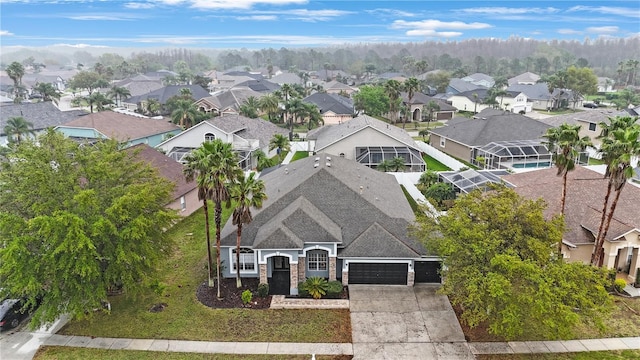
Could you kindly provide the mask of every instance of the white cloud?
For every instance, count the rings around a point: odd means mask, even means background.
[[[278,17],[274,15],[253,15],[251,16],[244,16],[236,17],[237,20],[262,21],[273,21],[278,19]]]
[[[400,17],[414,17],[418,15],[414,12],[411,12],[394,9],[382,8],[375,8],[377,9],[366,10],[364,11],[370,14],[387,16]]]
[[[489,24],[476,22],[472,23],[466,23],[458,21],[446,22],[430,19],[429,20],[415,21],[410,22],[402,20],[397,20],[392,23],[391,28],[394,29],[408,29],[405,35],[410,36],[446,37],[445,38],[460,36],[462,33],[458,31],[440,31],[443,30],[474,30],[490,28],[493,26]]]
[[[50,46],[54,46],[67,47],[78,48],[108,48],[108,46],[97,45],[83,44],[70,44],[60,43],[58,44],[54,44]]]
[[[0,36],[13,36],[14,34],[6,30],[0,30]]]
[[[461,11],[465,13],[472,14],[499,15],[507,15],[530,14],[548,14],[560,12],[558,11],[560,10],[552,7],[542,8],[535,7],[533,8],[519,8],[497,7],[480,7],[478,8],[472,8],[462,9]]]
[[[94,14],[72,15],[68,15],[64,17],[72,20],[87,21],[129,21],[141,18],[130,14],[119,14],[115,13],[111,14],[107,13],[105,14]]]
[[[585,30],[590,33],[606,34],[610,34],[617,33],[620,29],[616,26],[601,26],[599,27],[589,27]]]
[[[344,16],[354,13],[349,11],[329,9],[316,10],[302,9],[284,9],[281,11],[251,11],[250,14],[255,15],[272,15],[285,17],[289,20],[296,20],[308,22],[329,21],[335,18]]]
[[[574,6],[567,11],[571,12],[580,11],[591,12],[595,12],[603,14],[613,15],[625,17],[640,18],[640,8],[626,8],[620,7],[598,6]]]
[[[568,35],[582,34],[582,31],[571,29],[558,29],[557,31],[559,34]]]
[[[214,9],[249,9],[256,5],[279,5],[302,4],[306,4],[308,0],[155,0],[156,2],[168,5],[182,5],[186,4],[193,8],[205,10]]]
[[[129,3],[125,3],[124,6],[125,8],[132,9],[151,9],[155,7],[156,5],[152,3],[135,2],[131,2]]]

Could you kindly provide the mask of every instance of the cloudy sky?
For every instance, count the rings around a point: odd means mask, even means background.
[[[468,1],[446,0],[383,1],[337,0],[322,1],[308,0],[148,0],[144,1],[108,0],[0,0],[0,43],[1,47],[18,45],[39,46],[62,44],[81,46],[150,47],[167,46],[223,48],[245,47],[249,48],[339,45],[347,43],[445,41],[473,38],[506,38],[513,36],[546,40],[553,39],[574,39],[582,41],[586,38],[640,36],[640,0],[580,1]]]

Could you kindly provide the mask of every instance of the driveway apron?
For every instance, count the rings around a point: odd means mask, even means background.
[[[349,290],[354,359],[474,359],[455,314],[446,296],[435,294],[439,286],[419,284],[413,287],[384,285],[350,285]]]

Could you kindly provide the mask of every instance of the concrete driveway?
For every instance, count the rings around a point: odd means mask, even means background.
[[[474,359],[465,339],[455,314],[446,296],[436,294],[437,285],[425,285],[421,284],[414,287],[382,285],[350,285],[349,290],[354,359]]]

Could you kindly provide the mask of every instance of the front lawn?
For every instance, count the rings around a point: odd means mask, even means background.
[[[113,350],[51,346],[46,346],[40,348],[33,358],[36,360],[74,360],[97,359],[124,360],[243,360],[306,360],[310,359],[310,355],[268,355],[263,354],[255,355],[215,354],[186,353],[176,352],[139,351],[129,350]],[[338,355],[332,356],[324,355],[318,355],[315,359],[322,360],[347,360],[353,357],[349,355]]]
[[[306,158],[309,156],[309,152],[307,151],[296,151],[293,156],[290,162],[293,162],[301,159]]]
[[[162,282],[158,288],[165,287],[160,295],[150,289],[136,296],[126,294],[109,298],[112,308],[111,314],[97,313],[92,320],[72,321],[61,330],[60,334],[105,337],[174,339],[183,340],[282,342],[351,342],[351,330],[349,310],[292,310],[212,309],[201,304],[196,298],[196,288],[206,280],[206,243],[204,233],[204,218],[202,208],[169,230],[169,234],[176,243],[176,251],[159,270]],[[167,303],[166,308],[162,312],[153,313],[148,310],[156,303]],[[210,211],[212,244],[215,244],[215,228],[213,222],[213,205]],[[223,218],[223,225],[232,210],[226,208]]]
[[[476,355],[476,360],[623,360],[640,359],[640,350],[624,350],[622,351],[602,351],[592,352],[570,353],[535,354],[514,354]]]
[[[427,154],[423,154],[423,159],[425,162],[428,170],[439,171],[451,171],[452,169],[443,164],[434,158]]]

